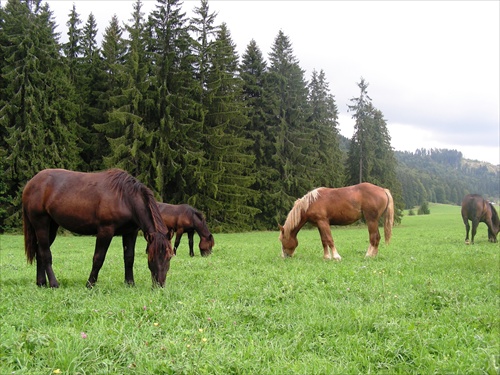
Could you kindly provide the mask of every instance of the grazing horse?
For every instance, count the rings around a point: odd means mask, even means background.
[[[194,232],[196,231],[200,238],[199,248],[201,256],[207,256],[211,254],[214,243],[214,238],[207,226],[207,224],[203,214],[188,204],[175,205],[163,203],[158,203],[159,210],[164,223],[168,228],[172,228],[176,233],[176,237],[174,245],[174,253],[175,255],[184,231],[188,234],[189,244],[189,254],[192,258],[194,256],[193,245],[193,240]]]
[[[341,260],[341,257],[337,251],[331,233],[330,225],[349,225],[364,217],[368,227],[370,244],[366,256],[375,257],[378,252],[378,246],[381,238],[378,227],[379,218],[385,213],[384,231],[385,243],[389,243],[391,237],[394,218],[394,208],[393,199],[390,191],[369,183],[360,184],[341,188],[317,188],[296,201],[283,226],[279,226],[280,230],[279,238],[282,244],[282,257],[291,257],[298,245],[297,234],[307,221],[318,227],[324,251],[324,259],[330,259]]]
[[[133,269],[135,246],[138,230],[142,230],[148,245],[148,265],[151,272],[153,284],[163,287],[173,254],[167,229],[162,220],[155,200],[151,191],[136,179],[124,171],[115,169],[94,173],[84,173],[58,169],[45,169],[34,176],[26,185],[22,195],[25,251],[29,264],[36,258],[37,268],[36,285],[45,286],[48,278],[50,287],[55,288],[59,286],[52,268],[52,256],[50,248],[56,237],[59,225],[72,232],[84,235],[97,235],[92,269],[86,285],[91,288],[96,282],[112,238],[116,235],[122,235],[125,270],[125,283],[134,285]]]
[[[482,222],[486,224],[488,228],[488,241],[496,243],[497,241],[497,235],[500,229],[500,221],[497,213],[491,202],[486,201],[481,195],[474,194],[470,194],[463,197],[462,204],[461,213],[466,229],[466,234],[465,243],[469,245],[469,231],[470,229],[469,220],[472,221],[472,230],[470,243],[474,245],[474,239],[479,223]]]

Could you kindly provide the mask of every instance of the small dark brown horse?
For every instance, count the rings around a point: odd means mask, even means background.
[[[158,203],[158,205],[164,224],[175,231],[176,235],[174,246],[174,253],[175,255],[183,234],[187,232],[189,241],[189,254],[192,258],[194,256],[193,243],[194,232],[196,231],[200,238],[199,248],[201,256],[207,256],[211,254],[214,243],[214,238],[208,228],[204,215],[199,211],[187,204],[175,205],[163,203]]]
[[[148,264],[154,285],[163,287],[173,254],[167,229],[162,220],[152,192],[144,185],[124,171],[116,169],[95,173],[82,173],[59,169],[46,169],[34,176],[25,186],[22,197],[25,250],[29,264],[36,258],[37,266],[36,285],[45,286],[48,278],[50,287],[54,288],[59,286],[52,268],[52,256],[50,248],[55,239],[59,226],[78,234],[87,235],[97,235],[92,269],[87,283],[87,287],[94,287],[113,236],[122,235],[125,269],[125,282],[134,285],[133,270],[135,246],[138,230],[142,230],[148,245]]]
[[[279,238],[282,244],[282,257],[292,256],[298,244],[297,234],[307,221],[318,227],[324,250],[324,259],[330,259],[341,260],[341,257],[337,251],[331,233],[330,225],[350,225],[364,217],[368,227],[370,244],[366,254],[367,257],[375,257],[378,253],[378,246],[381,238],[378,227],[378,219],[385,214],[384,230],[385,242],[389,243],[391,237],[394,218],[394,207],[392,195],[389,190],[369,183],[362,183],[357,185],[340,188],[318,188],[309,192],[303,197],[297,200],[288,215],[284,225],[280,226],[280,234]]]
[[[469,233],[470,229],[469,220],[472,221],[472,230],[470,243],[474,245],[474,240],[479,223],[482,222],[486,224],[488,228],[488,241],[497,243],[497,235],[500,229],[500,222],[498,214],[492,204],[484,199],[481,195],[474,194],[470,194],[463,197],[462,204],[461,213],[466,229],[466,234],[465,243],[469,245]]]

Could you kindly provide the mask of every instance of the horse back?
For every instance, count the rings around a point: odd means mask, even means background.
[[[91,173],[75,172],[62,169],[47,169],[37,173],[27,184],[22,195],[23,205],[30,216],[41,215],[47,215],[62,227],[79,234],[96,234],[98,227],[112,223],[115,228],[120,227],[127,222],[132,219],[132,211],[120,194],[111,188],[103,172]]]
[[[164,203],[159,202],[158,205],[161,216],[164,223],[168,228],[172,228],[176,230],[179,228],[183,228],[186,230],[193,228],[193,213],[194,209],[190,206],[186,204],[176,205]]]
[[[309,213],[311,217],[316,220],[323,218],[330,218],[331,225],[348,225],[354,223],[363,216],[368,218],[373,217],[378,217],[384,212],[387,207],[388,198],[383,188],[377,186],[369,183],[360,184],[339,188],[319,188],[319,198],[310,206]]]

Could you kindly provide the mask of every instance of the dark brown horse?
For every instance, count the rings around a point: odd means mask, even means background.
[[[368,227],[370,244],[366,256],[373,257],[377,255],[379,242],[381,238],[378,227],[378,220],[385,213],[384,231],[385,243],[389,243],[391,237],[394,218],[394,207],[392,195],[389,190],[367,183],[362,183],[357,185],[340,188],[318,188],[309,192],[303,197],[297,200],[288,215],[285,224],[280,227],[280,234],[279,238],[282,244],[282,257],[292,256],[298,244],[297,234],[302,227],[308,222],[318,227],[324,249],[324,259],[342,260],[335,247],[331,232],[330,225],[349,225],[364,217]]]
[[[486,224],[488,228],[488,241],[497,243],[497,235],[500,229],[500,222],[498,214],[492,204],[484,199],[481,195],[474,194],[470,194],[463,197],[462,204],[461,213],[466,229],[466,234],[465,243],[469,245],[469,231],[470,229],[469,220],[472,221],[472,230],[470,243],[474,244],[474,240],[479,223],[482,222]]]
[[[207,256],[211,254],[214,243],[214,238],[208,228],[204,215],[199,211],[187,204],[175,205],[163,203],[157,203],[164,223],[169,229],[171,228],[175,231],[176,235],[174,246],[174,251],[175,255],[183,233],[187,233],[189,241],[189,254],[192,258],[194,256],[193,243],[194,232],[196,231],[200,238],[199,248],[201,256]]]
[[[125,269],[125,282],[134,285],[133,269],[135,246],[138,230],[142,230],[148,245],[148,263],[154,285],[164,286],[166,277],[173,254],[167,229],[162,220],[152,192],[144,185],[124,171],[115,169],[96,173],[83,173],[57,169],[46,169],[34,176],[25,186],[22,197],[23,209],[23,218],[26,256],[29,263],[36,259],[37,265],[36,285],[45,286],[48,278],[50,287],[59,287],[52,268],[52,256],[50,248],[55,239],[59,226],[78,234],[87,235],[97,235],[92,269],[87,282],[88,287],[94,286],[113,236],[122,235]]]

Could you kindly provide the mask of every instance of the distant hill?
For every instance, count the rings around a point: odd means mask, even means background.
[[[456,150],[440,149],[420,149],[413,153],[396,151],[395,155],[399,163],[397,173],[403,187],[403,196],[407,209],[417,205],[424,201],[440,203],[460,204],[462,199],[466,194],[473,193],[481,194],[490,200],[496,202],[500,202],[500,166],[496,166],[486,162],[463,159],[462,153]]]
[[[494,165],[487,162],[465,159],[460,151],[445,149],[426,149],[422,148],[412,152],[395,151],[395,155],[398,162],[397,174],[403,189],[403,198],[406,208],[411,208],[419,205],[424,201],[449,204],[460,204],[463,197],[470,193],[477,193],[500,205],[500,165]],[[341,150],[347,154],[351,140],[341,135],[339,141]]]

